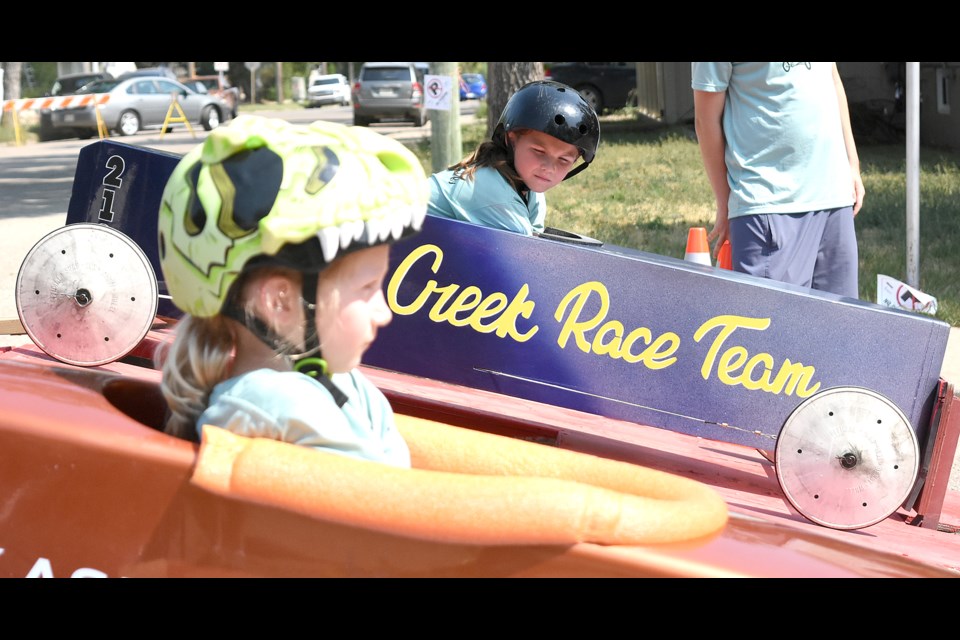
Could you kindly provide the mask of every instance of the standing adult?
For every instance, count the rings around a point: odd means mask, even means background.
[[[730,240],[732,267],[736,271],[856,298],[858,294],[858,251],[853,219],[862,207],[864,191],[845,92],[835,62],[692,62],[696,133],[704,166],[716,200],[716,219],[708,238],[718,250],[726,239]]]

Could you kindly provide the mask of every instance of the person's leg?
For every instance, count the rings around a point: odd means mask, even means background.
[[[817,216],[812,213],[794,214],[760,214],[738,217],[730,220],[731,259],[733,270],[740,272],[806,287],[811,286],[822,233],[826,216]]]
[[[827,291],[853,298],[859,298],[858,282],[859,260],[853,213],[851,206],[818,213],[825,216],[825,226],[813,274],[812,288]]]

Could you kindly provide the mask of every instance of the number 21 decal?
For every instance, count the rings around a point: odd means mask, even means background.
[[[100,222],[112,222],[114,217],[113,206],[116,195],[116,190],[120,188],[122,184],[121,176],[124,171],[125,165],[122,157],[118,155],[114,155],[107,159],[106,166],[109,169],[102,182],[104,187],[101,206],[98,218]]]

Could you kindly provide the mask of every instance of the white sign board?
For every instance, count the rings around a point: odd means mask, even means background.
[[[424,75],[425,97],[425,105],[427,109],[444,110],[446,111],[451,109],[451,99],[452,77],[445,75]]]
[[[252,71],[250,72],[255,71],[260,67],[261,63],[259,62],[244,62],[244,66],[249,70]]]
[[[936,315],[938,308],[937,299],[894,278],[881,274],[877,274],[877,304],[894,308],[910,311],[918,311],[932,315]]]
[[[214,62],[214,70],[219,72],[220,71],[229,71],[229,62]]]

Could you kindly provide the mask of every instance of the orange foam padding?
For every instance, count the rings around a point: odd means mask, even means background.
[[[397,423],[410,446],[414,469],[404,469],[267,439],[251,439],[206,425],[192,482],[209,491],[229,497],[283,508],[319,519],[409,537],[448,543],[494,545],[595,543],[613,545],[671,542],[700,538],[718,533],[727,522],[727,507],[720,495],[708,486],[689,479],[627,463],[400,415]]]

